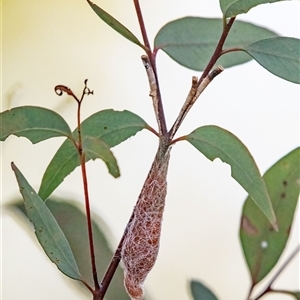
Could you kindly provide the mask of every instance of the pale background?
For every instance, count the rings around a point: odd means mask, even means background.
[[[65,98],[56,96],[53,89],[56,84],[64,84],[81,93],[84,79],[88,78],[90,87],[95,90],[95,96],[87,98],[83,106],[83,116],[87,117],[94,112],[105,108],[128,109],[138,114],[150,124],[155,125],[145,72],[139,57],[143,54],[142,50],[116,33],[100,20],[84,0],[21,1],[7,0],[2,2],[3,15],[2,74],[2,111],[15,106],[30,105],[44,106],[55,110],[66,118],[71,128],[75,127],[75,103]],[[189,279],[200,279],[213,289],[220,299],[245,299],[249,286],[249,279],[238,237],[241,210],[246,193],[230,176],[230,168],[219,161],[212,163],[186,142],[182,142],[173,147],[168,179],[169,187],[162,234],[161,247],[157,263],[146,281],[147,294],[154,300],[185,300],[192,299],[186,287]],[[299,86],[274,77],[254,62],[226,70],[212,83],[186,119],[179,133],[185,135],[201,125],[214,124],[226,128],[238,136],[251,151],[262,173],[280,158],[299,145]],[[100,161],[87,164],[92,208],[106,221],[112,232],[111,247],[117,245],[153,159],[157,145],[157,138],[147,131],[143,131],[133,138],[113,149],[121,169],[122,177],[116,180],[109,175],[104,164]],[[12,213],[4,209],[2,213],[2,299],[84,299],[73,287],[33,242]],[[61,143],[61,138],[53,139],[33,146],[29,141],[23,138],[10,137],[2,146],[2,168],[1,187],[2,205],[19,196],[17,185],[9,163],[14,161],[33,186],[38,189],[42,175],[48,163]],[[218,0],[160,1],[141,1],[150,40],[154,39],[155,34],[168,21],[185,16],[221,17]],[[158,68],[168,125],[173,122],[190,86],[191,76],[197,74],[178,65],[161,52],[158,56]],[[247,20],[274,30],[280,34],[299,38],[299,1],[283,2],[254,8],[249,14],[240,16],[239,20]],[[140,38],[139,30],[132,1],[103,1],[96,2],[122,22]],[[80,173],[78,169],[55,191],[55,195],[74,198],[83,202]],[[295,259],[276,283],[277,288],[299,289],[299,259]],[[290,241],[281,261],[285,260],[299,242],[299,213],[297,213]],[[263,299],[290,299],[289,297],[272,295]]]

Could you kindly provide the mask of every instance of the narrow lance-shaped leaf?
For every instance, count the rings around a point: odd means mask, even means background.
[[[254,160],[247,148],[238,138],[228,131],[216,126],[203,126],[195,130],[184,138],[209,159],[213,161],[215,158],[219,158],[224,162],[228,163],[231,167],[231,175],[251,196],[253,200],[268,218],[274,228],[277,229],[276,219],[268,193],[267,189]]]
[[[0,114],[0,140],[3,141],[10,135],[15,135],[19,137],[25,137],[29,139],[32,143],[37,143],[44,140],[54,137],[64,136],[68,137],[72,137],[71,131],[67,123],[60,115],[53,111],[42,107],[28,106],[24,106],[22,107],[18,107],[5,111]]]
[[[108,168],[110,174],[111,174],[115,177],[119,177],[120,175],[119,168],[116,160],[108,145],[106,144],[98,138],[92,137],[85,137],[83,141],[83,151],[86,155],[86,159],[87,161],[91,159],[95,160],[95,159],[99,158],[103,160],[106,164]]]
[[[99,7],[91,1],[87,0],[88,3],[97,15],[106,23],[112,28],[124,37],[129,40],[135,44],[136,44],[144,49],[145,47],[139,41],[135,35],[122,24],[112,16]]]
[[[187,68],[199,71],[203,71],[207,65],[219,41],[223,28],[223,19],[191,17],[186,17],[169,22],[160,29],[154,40],[155,49],[161,49],[169,55],[174,60]],[[266,38],[277,36],[276,33],[267,29],[250,23],[239,21],[235,21],[224,44],[224,49],[233,48],[241,48],[256,41]],[[241,51],[230,52],[220,57],[217,63],[227,68],[250,61],[252,57]]]
[[[57,266],[60,271],[69,277],[80,281],[84,281],[78,269],[76,262],[69,244],[65,236],[54,217],[40,197],[36,193],[15,165],[12,162],[12,168],[15,173],[19,185],[20,191],[23,197],[27,215],[33,224],[35,229],[35,233],[40,243],[50,260]]]
[[[243,49],[256,60],[259,64],[270,72],[277,76],[282,78],[288,81],[299,84],[300,82],[300,40],[295,38],[283,37],[274,37],[272,38],[264,39],[251,44],[244,47]]]
[[[94,114],[81,123],[81,131],[83,139],[87,136],[94,138],[98,138],[110,147],[113,147],[124,141],[141,130],[149,127],[143,119],[131,112],[125,110],[125,111],[104,110]],[[78,166],[80,165],[80,160],[76,149],[71,141],[66,140],[58,150],[48,166],[44,174],[39,192],[40,197],[45,200],[59,185],[63,180],[67,176]],[[77,137],[77,130],[75,130],[73,134],[76,139]],[[88,161],[92,157],[87,157],[86,161]]]
[[[264,178],[276,215],[279,228],[277,233],[270,227],[263,214],[253,202],[249,195],[243,208],[240,231],[240,237],[243,250],[250,273],[254,285],[261,281],[272,269],[276,264],[280,257],[285,247],[290,234],[291,227],[293,222],[294,215],[298,200],[300,189],[300,148],[297,148],[281,159],[275,164],[265,173]]]
[[[285,0],[219,0],[220,6],[220,7],[225,18],[234,17],[240,14],[246,13],[252,8],[258,5],[262,4],[278,2],[283,1],[287,1]]]
[[[218,299],[210,289],[209,289],[200,282],[195,280],[193,280],[190,282],[190,286],[192,294],[194,300],[218,300]]]

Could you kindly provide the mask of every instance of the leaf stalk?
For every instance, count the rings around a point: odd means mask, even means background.
[[[299,244],[293,252],[292,252],[288,258],[274,275],[273,277],[263,291],[255,298],[252,300],[257,300],[261,299],[264,295],[270,292],[283,293],[290,293],[289,291],[285,291],[277,290],[272,289],[272,285],[276,280],[282,273],[284,270],[294,258],[298,253],[300,250],[300,246]],[[249,292],[249,295],[247,299],[251,300],[250,297],[250,296],[255,285],[253,284]]]
[[[82,139],[81,128],[81,105],[85,95],[94,94],[87,86],[87,78],[84,82],[85,86],[82,93],[80,100],[72,93],[78,105],[77,108],[77,122],[78,144],[76,145],[80,158],[81,169],[84,192],[85,204],[87,223],[88,234],[90,253],[92,272],[93,279],[94,283],[94,289],[93,294],[95,300],[98,299],[97,294],[99,293],[100,287],[97,274],[94,245],[91,214],[89,197],[88,186],[87,174],[86,169],[86,161],[85,154],[83,151]]]

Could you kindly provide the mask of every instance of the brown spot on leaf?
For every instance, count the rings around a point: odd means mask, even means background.
[[[272,225],[270,225],[269,224],[268,229],[270,232],[274,232],[275,231]]]
[[[258,234],[258,230],[251,222],[247,217],[243,216],[242,219],[242,225],[241,223],[242,228],[246,233],[250,235],[254,235]]]
[[[283,199],[286,197],[286,193],[284,192],[282,192],[280,196],[282,200]]]
[[[281,183],[285,186],[287,186],[288,182],[285,180]]]

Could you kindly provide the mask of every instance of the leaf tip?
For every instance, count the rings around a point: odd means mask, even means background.
[[[279,232],[279,229],[277,221],[275,221],[271,223],[272,227],[273,228],[275,232]]]
[[[15,162],[11,162],[11,167],[14,172],[16,168],[16,165],[13,163]]]

